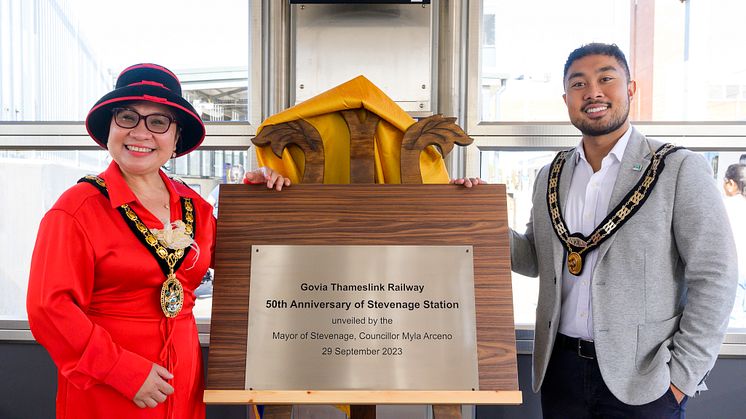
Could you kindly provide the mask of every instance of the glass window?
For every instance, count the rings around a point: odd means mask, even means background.
[[[248,121],[249,2],[241,0],[224,0],[207,4],[203,2],[168,0],[158,1],[132,0],[112,6],[109,2],[90,0],[52,0],[37,2],[10,0],[0,2],[0,121],[79,121],[84,119],[93,103],[112,88],[119,73],[129,65],[144,62],[158,63],[174,71],[181,80],[185,96],[205,121]]]
[[[482,41],[483,47],[494,47],[495,43],[495,14],[486,14],[483,16]]]
[[[482,64],[480,80],[480,121],[567,121],[567,113],[561,96],[563,92],[563,66],[569,52],[582,44],[595,41],[616,43],[628,54],[630,43],[630,5],[628,1],[608,0],[578,0],[551,2],[537,0],[508,2],[495,0],[483,0],[483,24],[493,26],[484,28],[481,43]],[[582,30],[568,30],[568,25],[582,23]]]
[[[540,169],[551,162],[556,153],[552,151],[482,151],[481,156],[481,172],[480,177],[491,183],[506,184],[508,219],[510,228],[523,233],[529,220],[532,203],[532,196],[535,178]],[[512,272],[512,284],[515,325],[534,325],[539,286],[539,278],[531,278]]]
[[[556,151],[482,151],[481,156],[481,177],[491,183],[505,183],[508,199],[508,215],[510,228],[523,233],[532,207],[532,196],[535,178],[542,166],[551,163]],[[732,313],[729,327],[730,331],[746,331],[746,219],[743,210],[746,206],[746,195],[726,196],[724,187],[722,191],[727,209],[734,208],[729,214],[739,256],[739,282],[735,306]],[[538,296],[538,278],[528,278],[513,272],[513,291],[515,323],[519,325],[533,325],[535,321],[535,312]],[[746,159],[746,152],[707,151],[702,153],[711,164],[718,185],[724,185],[724,174],[730,165],[739,163],[740,159]]]
[[[200,152],[195,153],[190,153],[189,155],[185,156],[188,162],[188,173],[194,173],[200,176],[201,172],[201,165]]]
[[[736,152],[714,151],[701,153],[710,161],[718,185],[722,185],[721,190],[735,241],[738,258],[738,282],[733,310],[730,317],[729,330],[734,331],[746,332],[746,192],[743,188],[746,183],[746,152]],[[730,171],[736,173],[734,181],[731,185],[726,185],[726,173],[732,165],[737,165]],[[731,188],[735,185],[736,189]]]
[[[0,150],[0,187],[4,192],[5,196],[14,198],[0,200],[0,244],[0,318],[13,319],[26,318],[25,301],[31,256],[40,219],[54,203],[62,192],[76,183],[79,178],[88,174],[99,173],[108,166],[108,154],[104,151],[32,151]]]
[[[0,188],[9,199],[0,199],[0,247],[0,319],[26,319],[25,301],[31,257],[41,219],[63,192],[73,185],[83,176],[103,172],[111,161],[108,153],[103,150],[78,151],[12,150],[0,150]],[[229,178],[232,169],[237,182],[243,178],[243,167],[229,165],[217,167],[215,172],[204,177],[198,164],[193,168],[184,163],[190,158],[199,163],[201,159],[210,159],[227,153],[245,162],[247,151],[221,151],[196,151],[167,163],[165,168],[168,175],[173,175],[171,167],[181,167],[186,169],[177,175],[212,204],[210,194],[217,195],[217,185]],[[198,301],[194,313],[200,317],[209,317],[211,312],[211,274],[203,279],[206,284],[198,293]]]
[[[573,0],[558,2],[529,1],[515,2],[484,0],[483,5],[479,121],[567,121],[567,116],[561,97],[563,92],[562,71],[567,56],[573,49],[590,42],[617,43],[627,57],[632,76],[637,81],[637,91],[631,115],[634,121],[737,121],[746,119],[746,55],[733,52],[733,40],[745,38],[746,30],[740,19],[746,14],[746,3],[737,0],[681,1]],[[577,26],[578,30],[568,30],[568,26]]]
[[[708,1],[687,1],[682,4],[658,4],[667,2],[655,2],[655,18],[656,28],[654,48],[642,57],[647,63],[653,63],[653,74],[646,76],[652,84],[652,94],[645,98],[650,102],[647,112],[638,116],[641,120],[676,120],[729,121],[746,119],[746,101],[739,93],[746,85],[746,55],[732,52],[733,39],[743,39],[746,30],[740,17],[746,15],[746,3],[736,0],[712,0]],[[722,90],[716,97],[709,97],[712,85]],[[669,45],[671,41],[681,46],[672,48],[662,46]]]

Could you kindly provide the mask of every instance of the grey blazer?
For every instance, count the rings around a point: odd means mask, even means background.
[[[600,246],[591,286],[594,340],[599,365],[604,381],[615,396],[624,403],[635,405],[645,404],[663,396],[671,382],[689,396],[706,389],[704,380],[715,361],[725,333],[737,282],[737,262],[734,242],[721,196],[705,159],[687,150],[679,150],[666,157],[664,170],[646,202],[632,218]],[[511,230],[511,251],[512,269],[521,274],[540,278],[533,360],[533,390],[538,391],[543,381],[559,325],[562,271],[565,261],[565,251],[553,230],[547,210],[546,196],[548,165],[537,174],[531,216],[525,235]],[[653,154],[663,143],[647,139],[633,128],[609,204],[610,209],[615,207],[641,177]],[[574,152],[568,157],[560,179],[560,202],[563,209],[575,165]],[[635,170],[635,165],[641,165],[642,170]]]

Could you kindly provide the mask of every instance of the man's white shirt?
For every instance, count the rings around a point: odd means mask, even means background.
[[[608,214],[610,198],[620,169],[622,158],[632,131],[630,126],[603,160],[599,171],[595,173],[586,158],[582,142],[576,147],[575,160],[576,164],[565,204],[562,213],[570,234],[578,232],[587,237]],[[598,251],[597,248],[583,255],[583,268],[579,277],[568,272],[566,261],[562,276],[562,296],[559,332],[565,335],[589,340],[593,340],[593,328],[591,288]]]

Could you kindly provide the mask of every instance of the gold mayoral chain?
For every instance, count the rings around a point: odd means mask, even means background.
[[[614,233],[638,211],[648,197],[663,170],[665,157],[681,148],[668,143],[660,147],[654,154],[642,177],[635,186],[607,216],[601,222],[587,238],[580,233],[569,234],[568,229],[559,206],[559,178],[567,156],[572,150],[560,151],[552,162],[547,189],[547,203],[553,229],[567,251],[567,266],[570,273],[577,276],[582,272],[584,255],[597,247]]]
[[[184,306],[184,295],[183,286],[177,278],[175,272],[183,261],[190,248],[170,249],[164,246],[156,237],[142,222],[128,204],[123,204],[117,209],[136,236],[154,256],[166,278],[162,285],[160,295],[160,305],[165,316],[169,318],[176,317]],[[185,226],[185,233],[194,238],[194,208],[190,198],[180,197],[183,219]],[[87,176],[77,181],[92,184],[109,199],[108,191],[104,180],[96,176]]]

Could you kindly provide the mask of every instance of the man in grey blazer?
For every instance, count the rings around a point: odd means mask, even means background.
[[[588,44],[572,52],[565,65],[564,98],[572,124],[582,132],[582,140],[576,148],[559,154],[553,163],[543,168],[536,177],[531,217],[524,235],[511,230],[511,269],[526,276],[540,276],[533,362],[533,391],[541,389],[544,418],[636,417],[683,418],[687,398],[706,388],[704,381],[715,361],[725,332],[737,281],[735,249],[724,206],[708,164],[700,155],[647,138],[630,125],[628,115],[636,84],[631,78],[625,57],[616,45]],[[478,179],[456,180],[468,187],[482,182]]]

